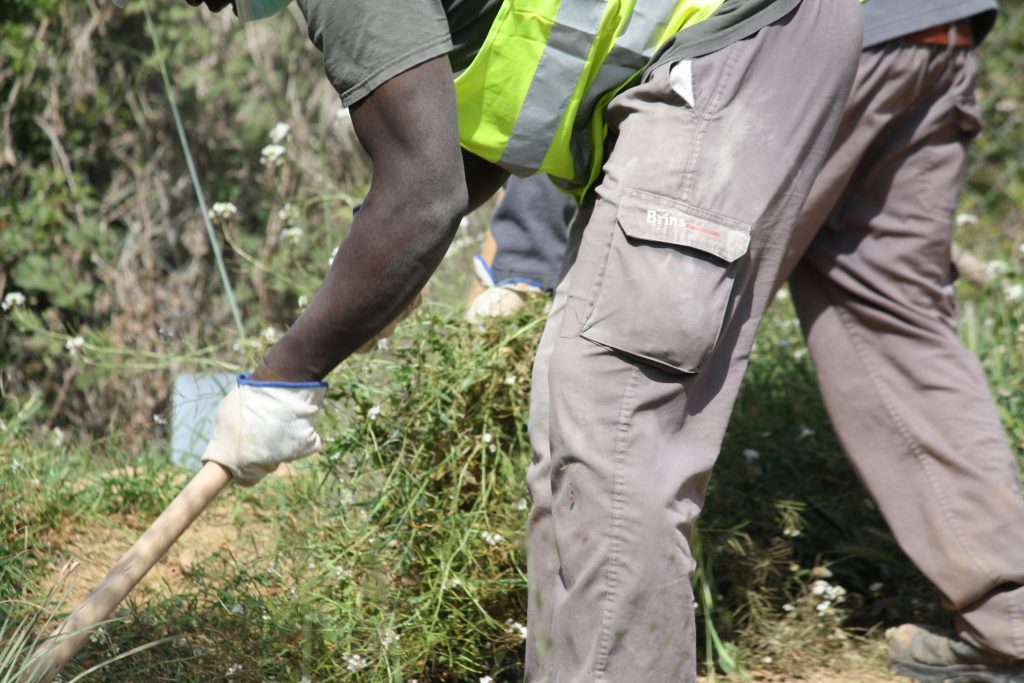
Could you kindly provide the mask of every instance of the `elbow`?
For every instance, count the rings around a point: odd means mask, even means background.
[[[396,213],[406,218],[399,223],[413,230],[408,234],[418,236],[424,245],[431,245],[429,250],[446,248],[455,235],[467,210],[468,200],[465,187],[435,188],[429,190],[425,189],[410,193],[399,200],[402,205]]]
[[[462,177],[458,177],[442,183],[438,183],[427,192],[423,193],[419,200],[420,209],[431,224],[436,226],[446,234],[454,234],[464,216],[469,212],[469,197],[466,185]]]

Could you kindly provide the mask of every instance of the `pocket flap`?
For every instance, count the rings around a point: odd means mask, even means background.
[[[617,220],[624,233],[631,238],[691,248],[710,254],[730,264],[746,253],[750,239],[750,225],[696,208],[686,203],[653,193],[632,189],[626,189],[619,205]]]

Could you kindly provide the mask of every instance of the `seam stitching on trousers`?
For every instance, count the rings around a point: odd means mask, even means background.
[[[600,642],[594,665],[595,679],[599,680],[604,678],[612,642],[609,626],[614,605],[617,597],[616,593],[621,547],[622,512],[625,506],[625,501],[622,491],[622,475],[626,437],[631,423],[627,416],[631,415],[640,373],[636,365],[633,365],[623,395],[616,432],[612,481],[612,517],[609,530],[611,539],[606,580],[607,584],[605,602],[602,612],[602,622],[599,633]]]
[[[590,302],[577,331],[577,336],[581,335],[584,328],[589,321],[595,310],[600,293],[603,288],[610,254],[611,246],[614,239],[615,232],[618,228],[617,217],[612,220],[612,224],[602,250],[604,256],[599,259],[598,271],[595,275],[590,294]],[[622,196],[621,194],[616,207],[621,206]],[[619,209],[616,208],[616,215]]]
[[[697,173],[696,167],[699,161],[707,128],[710,124],[711,113],[716,111],[726,84],[732,73],[737,56],[738,47],[734,44],[730,47],[726,61],[707,106],[700,112],[693,110],[698,117],[697,129],[695,135],[689,158],[683,174],[684,182],[679,199],[683,201],[689,201]]]
[[[965,539],[949,509],[947,494],[936,479],[919,443],[915,440],[888,398],[887,393],[880,382],[876,371],[864,352],[864,345],[848,319],[849,314],[841,307],[836,305],[835,310],[854,347],[858,357],[872,382],[887,414],[914,458],[920,465],[938,498],[940,509],[951,530],[972,563],[993,582],[997,579],[986,564],[977,557],[978,553],[973,548]]]

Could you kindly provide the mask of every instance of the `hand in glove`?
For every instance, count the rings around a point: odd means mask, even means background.
[[[314,429],[313,420],[326,393],[326,382],[262,382],[250,380],[248,374],[237,377],[237,385],[222,401],[217,409],[213,437],[202,458],[203,462],[214,461],[230,470],[237,484],[251,486],[276,469],[280,463],[295,460],[321,450],[321,439]]]

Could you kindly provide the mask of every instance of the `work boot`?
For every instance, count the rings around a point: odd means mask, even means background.
[[[965,642],[953,634],[934,627],[907,624],[887,630],[886,634],[891,666],[898,673],[920,683],[1024,683],[1024,661],[1013,661],[979,649]]]

